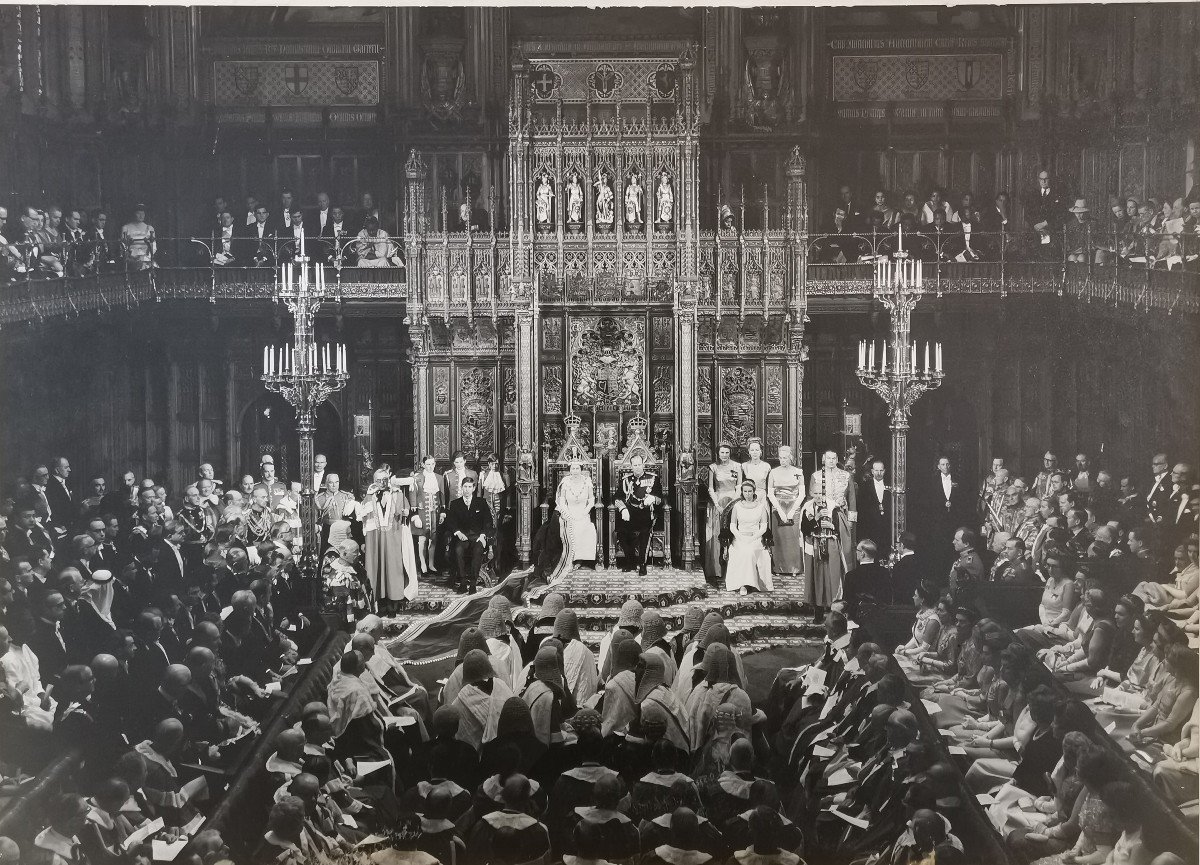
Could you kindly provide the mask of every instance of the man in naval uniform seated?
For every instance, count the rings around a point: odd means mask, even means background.
[[[647,575],[646,562],[648,547],[658,508],[663,504],[663,493],[659,479],[656,474],[646,471],[644,457],[635,454],[630,461],[631,473],[622,478],[619,497],[613,502],[619,513],[620,525],[618,532],[624,556],[624,571],[629,572],[636,566],[640,575]]]

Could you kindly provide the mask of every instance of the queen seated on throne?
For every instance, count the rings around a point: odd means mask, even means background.
[[[593,479],[584,470],[581,459],[571,459],[568,471],[558,485],[555,497],[555,508],[562,522],[563,536],[569,549],[572,562],[590,564],[594,569],[597,557],[597,531],[593,516],[596,503]]]

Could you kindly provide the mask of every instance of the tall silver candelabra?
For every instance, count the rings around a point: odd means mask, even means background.
[[[859,346],[857,375],[861,383],[878,394],[887,405],[891,434],[892,491],[891,537],[894,545],[906,527],[907,436],[912,408],[921,395],[940,386],[944,376],[942,369],[942,347],[940,343],[925,342],[923,356],[919,356],[917,344],[910,339],[911,313],[923,295],[922,262],[908,259],[902,249],[894,260],[877,261],[873,295],[889,310],[891,323],[890,339],[882,343],[877,359],[875,341],[861,341]]]
[[[322,302],[331,296],[327,294],[323,266],[318,262],[309,267],[309,259],[302,255],[296,261],[282,264],[277,273],[273,297],[275,302],[284,304],[294,320],[294,337],[290,345],[264,347],[262,380],[268,389],[279,394],[295,409],[300,451],[301,496],[300,509],[303,549],[299,567],[311,607],[321,606],[321,596],[318,560],[320,540],[314,489],[314,433],[316,409],[349,381],[345,344],[317,344],[314,332],[315,315]]]

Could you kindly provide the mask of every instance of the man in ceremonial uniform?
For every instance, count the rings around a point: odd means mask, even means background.
[[[985,478],[979,491],[978,508],[981,517],[985,522],[987,518],[987,505],[998,488],[1003,489],[1007,484],[1007,474],[1003,458],[993,458],[990,472]],[[1003,487],[997,480],[997,476],[1004,469],[1006,477]]]
[[[315,495],[315,502],[322,525],[322,550],[329,542],[330,528],[335,522],[351,520],[354,516],[356,503],[353,495],[348,492],[340,490],[340,476],[334,473],[329,473],[324,476],[324,488]]]
[[[255,486],[251,495],[250,505],[245,514],[245,539],[248,544],[255,545],[270,539],[274,521],[270,507],[267,487],[261,484]]]
[[[276,478],[274,460],[270,455],[264,455],[261,460],[260,469],[261,480],[256,484],[256,488],[261,487],[267,492],[268,502],[268,509],[273,512],[278,506],[280,501],[288,492],[287,487]]]
[[[204,506],[198,485],[189,485],[184,492],[185,502],[176,516],[183,529],[182,551],[184,560],[189,569],[193,569],[203,561],[205,547],[215,534],[216,527],[215,512]]]
[[[1012,537],[1023,519],[1024,511],[1021,505],[1020,490],[1012,484],[996,490],[988,504],[988,508],[983,527],[983,532],[989,543],[996,533],[1003,532]],[[1001,470],[1006,475],[1007,471]]]
[[[663,504],[663,494],[657,474],[646,471],[644,457],[635,454],[630,461],[631,473],[622,478],[619,497],[614,502],[621,521],[619,536],[624,556],[624,571],[629,572],[636,566],[640,575],[647,575],[646,560],[650,538],[656,516],[656,509]]]
[[[1043,468],[1034,479],[1033,486],[1033,491],[1041,498],[1047,496],[1050,492],[1050,481],[1051,475],[1057,471],[1057,457],[1053,452],[1048,450],[1043,457]]]
[[[1033,580],[1031,566],[1025,555],[1025,543],[1018,537],[1005,537],[1003,550],[997,558],[991,570],[989,578],[993,582],[1016,584],[1031,584]],[[997,541],[1006,534],[998,532]]]
[[[1035,495],[1030,494],[1025,498],[1024,507],[1021,512],[1021,518],[1014,533],[1014,537],[1020,539],[1025,545],[1027,549],[1031,549],[1033,542],[1037,537],[1044,523],[1039,511],[1040,499]]]
[[[958,557],[951,567],[949,577],[949,588],[952,595],[963,584],[982,580],[986,571],[981,558],[974,548],[977,538],[976,534],[969,529],[961,528],[954,535],[953,545]]]

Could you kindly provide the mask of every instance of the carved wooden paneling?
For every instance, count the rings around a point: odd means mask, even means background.
[[[663,316],[655,316],[652,320],[652,348],[658,350],[669,350],[673,348],[674,323],[672,318]]]
[[[463,369],[458,370],[459,418],[459,448],[471,454],[485,454],[495,449],[495,393],[494,370],[478,368]]]
[[[784,412],[783,388],[783,370],[778,365],[771,365],[766,368],[766,410],[769,415],[778,415]]]
[[[563,319],[555,316],[549,316],[542,320],[542,328],[543,348],[548,351],[559,352],[563,347]]]
[[[653,403],[653,410],[657,412],[664,412],[672,410],[674,403],[673,371],[671,367],[665,366],[658,366],[654,374],[652,385]]]
[[[778,449],[783,443],[783,424],[777,423],[766,423],[765,447],[766,455],[774,455]]]
[[[737,366],[721,369],[721,436],[737,449],[743,448],[747,440],[756,434],[758,370],[748,367]]]
[[[554,364],[543,367],[542,372],[542,408],[545,413],[552,414],[561,414],[563,410],[563,365]]]
[[[449,459],[450,455],[450,431],[449,424],[439,423],[433,425],[433,455],[439,459]]]
[[[516,410],[517,396],[516,373],[515,368],[508,366],[502,368],[503,385],[502,388],[502,412],[506,415],[516,415]]]
[[[450,376],[449,369],[443,366],[438,366],[431,369],[433,380],[433,411],[435,416],[448,416],[450,412]]]
[[[709,415],[712,411],[712,368],[706,365],[698,368],[697,373],[698,413],[702,415]]]

